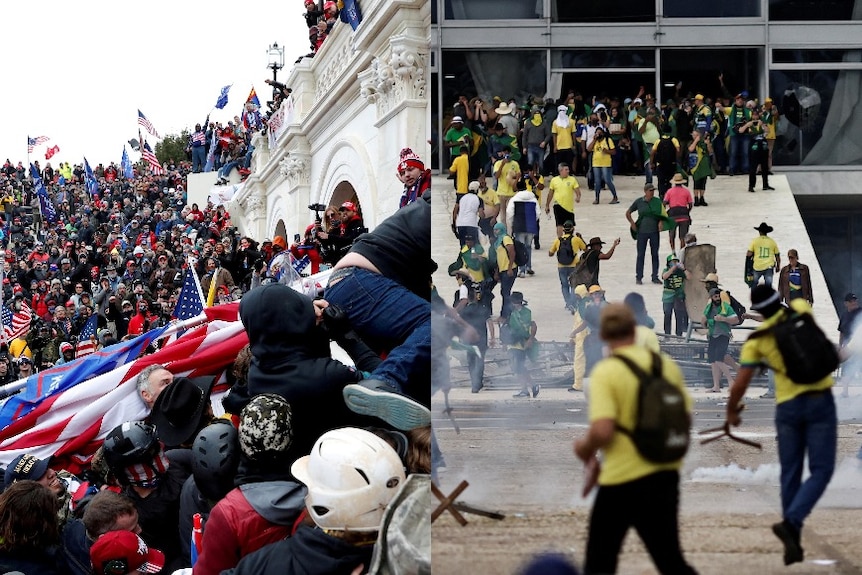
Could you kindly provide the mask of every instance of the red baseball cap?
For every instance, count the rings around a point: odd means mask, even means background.
[[[161,551],[149,548],[142,538],[130,531],[124,530],[109,531],[97,539],[90,549],[90,556],[96,573],[112,572],[125,573],[136,570],[146,573],[159,573],[165,566],[165,556]]]
[[[345,210],[356,211],[355,203],[351,202],[347,201],[348,202],[344,202],[340,207],[339,210]]]

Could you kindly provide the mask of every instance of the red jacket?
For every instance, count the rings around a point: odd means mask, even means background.
[[[296,483],[285,480],[246,484],[234,489],[213,508],[205,525],[201,552],[193,569],[193,575],[218,575],[224,570],[236,567],[240,559],[270,543],[282,540],[291,535],[293,524],[304,508],[305,488]]]

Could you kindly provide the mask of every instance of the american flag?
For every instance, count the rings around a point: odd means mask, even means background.
[[[33,138],[28,136],[28,154],[33,152],[35,147],[44,143],[50,140],[50,138],[46,136],[40,136]]]
[[[139,109],[138,112],[138,124],[142,126],[152,135],[157,138],[161,138],[157,132],[150,121],[146,117]]]
[[[204,299],[197,275],[194,271],[193,266],[189,265],[186,270],[184,281],[172,316],[180,320],[187,320],[199,315],[204,312]]]
[[[8,342],[15,338],[24,337],[29,330],[32,318],[32,311],[27,302],[22,300],[21,310],[17,312],[13,312],[8,306],[3,305],[0,315],[2,315],[3,335],[4,341]]]
[[[149,414],[136,389],[135,376],[147,366],[156,363],[164,365],[175,375],[199,376],[220,374],[234,361],[239,351],[249,342],[244,329],[237,317],[238,302],[206,310],[211,322],[188,332],[185,336],[155,353],[135,359],[136,355],[126,354],[124,361],[114,369],[86,380],[80,379],[63,386],[64,390],[35,401],[29,413],[14,419],[0,431],[0,464],[7,464],[19,454],[30,453],[40,458],[55,456],[61,466],[75,472],[86,462],[111,429],[127,421],[141,420]],[[87,357],[38,373],[49,383],[71,366],[116,355],[115,349],[122,343],[99,351]],[[136,340],[156,332],[160,336],[163,330],[159,329],[140,336]],[[17,400],[19,396],[14,396],[6,402]]]
[[[145,141],[142,148],[142,157],[149,165],[153,174],[155,175],[159,175],[163,173],[163,170],[157,158],[149,144]]]
[[[97,315],[92,315],[85,324],[79,336],[79,341],[76,350],[76,358],[83,357],[94,353],[96,345],[94,342],[96,334],[98,317]]]

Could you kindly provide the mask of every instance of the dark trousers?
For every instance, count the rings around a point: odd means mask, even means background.
[[[591,514],[584,570],[586,574],[607,574],[616,572],[621,545],[629,528],[634,527],[660,573],[677,575],[697,573],[694,569],[685,562],[679,542],[678,510],[679,498],[679,474],[675,471],[661,471],[624,484],[600,487]]]
[[[652,269],[651,279],[657,279],[659,269],[658,265],[659,245],[659,231],[654,232],[639,232],[637,235],[637,242],[636,247],[637,251],[636,262],[636,279],[641,280],[643,276],[647,245],[649,243]]]
[[[663,302],[664,322],[663,326],[665,334],[671,334],[672,316],[675,316],[675,333],[678,337],[684,335],[688,326],[688,315],[686,307],[686,303],[684,299],[676,298],[669,302]]]
[[[760,166],[763,185],[764,189],[769,186],[768,179],[768,149],[765,141],[761,141],[757,149],[751,149],[749,152],[749,189],[754,188],[756,181],[757,168]]]

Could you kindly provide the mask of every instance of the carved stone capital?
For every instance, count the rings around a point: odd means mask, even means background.
[[[295,152],[288,152],[279,163],[279,174],[287,180],[291,187],[308,184],[310,179],[310,159],[302,155]]]

